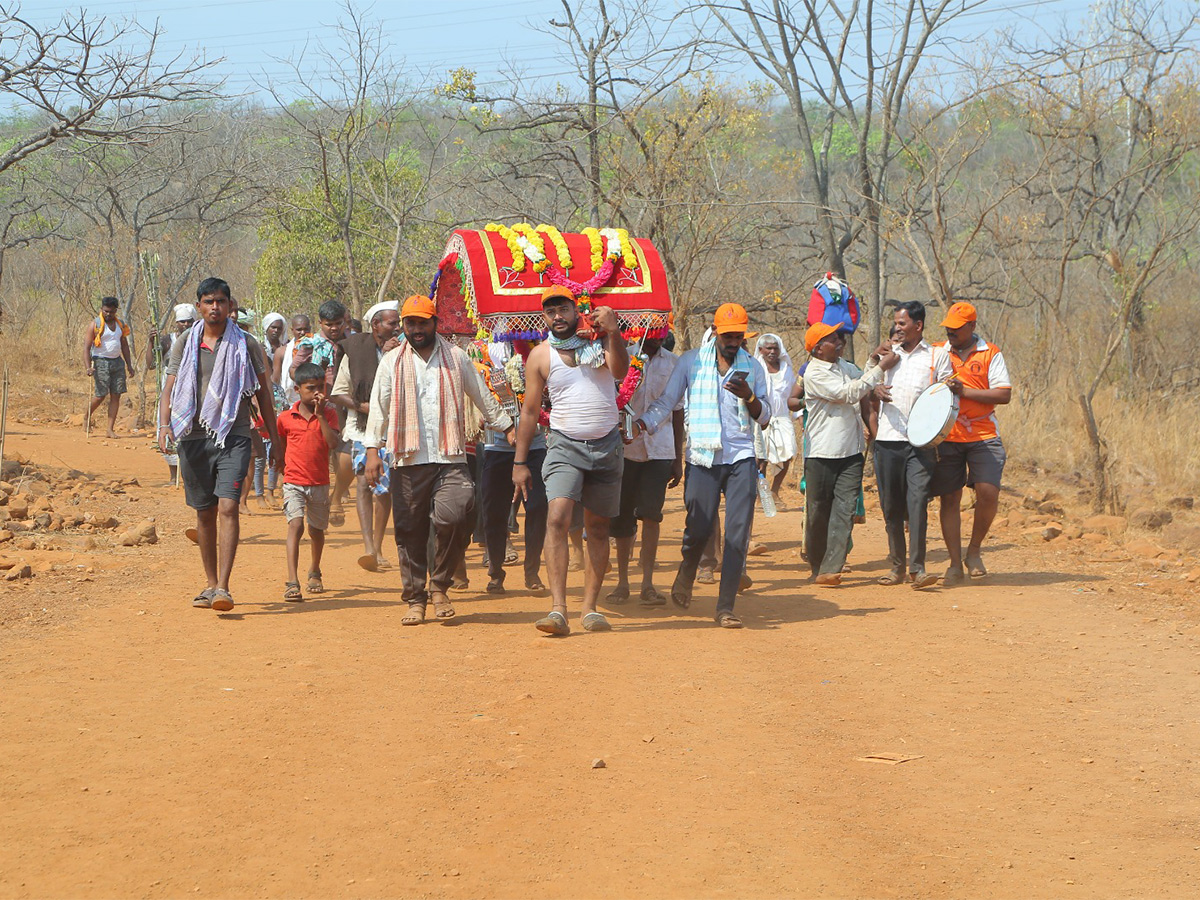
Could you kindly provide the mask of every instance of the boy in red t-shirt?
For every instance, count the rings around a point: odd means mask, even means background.
[[[284,600],[297,603],[303,600],[297,573],[300,542],[306,517],[312,546],[312,556],[307,587],[312,594],[324,592],[320,567],[325,535],[330,516],[329,457],[331,449],[338,444],[336,412],[327,404],[324,370],[318,365],[306,363],[297,367],[294,378],[295,387],[300,397],[299,401],[276,418],[284,463],[283,507],[288,523],[287,546],[288,579],[285,585]]]

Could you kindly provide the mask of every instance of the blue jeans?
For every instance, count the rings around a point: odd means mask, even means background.
[[[688,463],[686,467],[684,494],[686,517],[682,546],[682,560],[674,583],[690,594],[700,560],[713,528],[723,493],[725,500],[725,532],[724,553],[716,613],[732,612],[745,567],[757,494],[757,468],[755,459],[750,457],[734,463],[704,467]]]

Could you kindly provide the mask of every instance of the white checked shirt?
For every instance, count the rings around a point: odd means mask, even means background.
[[[941,347],[934,348],[923,339],[910,353],[897,344],[893,348],[900,358],[899,362],[885,373],[883,383],[891,388],[892,401],[881,403],[876,440],[883,441],[907,441],[907,428],[908,416],[919,395],[932,384],[949,377],[953,370],[948,353]]]
[[[641,418],[649,407],[663,392],[678,362],[678,357],[672,352],[660,347],[655,355],[647,360],[638,389],[630,400],[627,408],[635,419]],[[659,460],[675,460],[674,430],[662,427],[654,433],[644,432],[624,448],[624,458],[631,461],[644,462],[652,459]],[[684,404],[680,401],[675,410],[681,410]]]
[[[475,367],[462,349],[453,348],[450,360],[445,360],[439,343],[427,363],[419,353],[413,352],[417,387],[420,423],[419,450],[408,457],[394,456],[393,468],[431,463],[442,464],[466,463],[465,454],[447,458],[440,450],[441,411],[439,401],[440,367],[447,364],[458,365],[465,394],[483,414],[486,424],[502,432],[512,426],[512,421],[489,390],[485,389]],[[380,361],[371,395],[368,422],[362,443],[368,448],[379,448],[385,444],[391,407],[396,358],[403,347],[398,347],[384,354]]]

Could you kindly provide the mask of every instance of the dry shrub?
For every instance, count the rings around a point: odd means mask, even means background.
[[[1196,421],[1200,413],[1200,403],[1194,399],[1140,396],[1136,397],[1109,389],[1098,395],[1096,405],[1102,435],[1107,445],[1114,481],[1124,498],[1146,494],[1164,499],[1179,495],[1200,496],[1200,457],[1195,448]],[[1078,403],[1069,392],[1065,378],[1056,378],[1054,388],[1033,396],[1022,393],[1019,374],[1014,372],[1014,403],[997,411],[1010,460],[1036,463],[1044,468],[1076,476],[1082,488],[1090,488],[1091,450],[1086,440]]]

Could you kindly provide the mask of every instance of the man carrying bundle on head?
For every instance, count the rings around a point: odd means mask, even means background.
[[[260,343],[240,330],[230,317],[231,297],[229,285],[220,278],[207,278],[196,289],[201,322],[174,344],[166,370],[167,377],[160,405],[159,444],[164,454],[172,437],[176,443],[187,505],[196,510],[198,543],[208,585],[192,602],[195,607],[227,611],[235,606],[228,587],[240,535],[239,502],[251,455],[251,397],[256,397],[272,444],[272,458],[281,465],[271,388]]]
[[[720,627],[741,628],[743,622],[732,612],[745,567],[752,526],[758,476],[752,421],[765,428],[771,417],[767,378],[762,366],[742,348],[749,322],[745,308],[731,303],[720,306],[714,316],[712,339],[682,355],[661,395],[635,423],[635,435],[645,431],[654,434],[670,419],[673,411],[686,394],[685,414],[688,445],[684,498],[687,512],[682,547],[682,560],[671,590],[672,601],[682,609],[690,606],[698,566],[711,532],[723,494],[725,499],[725,540],[721,578],[715,620]]]
[[[960,302],[952,305],[941,325],[946,329],[947,340],[943,345],[949,352],[954,374],[947,386],[959,399],[959,417],[946,439],[937,447],[938,460],[933,479],[932,493],[941,497],[940,517],[943,536],[949,556],[949,566],[943,580],[946,587],[964,582],[961,534],[961,499],[964,486],[974,487],[976,495],[972,533],[966,552],[966,565],[969,576],[981,577],[987,574],[981,556],[981,547],[997,512],[1002,473],[1007,455],[998,433],[995,406],[1011,402],[1012,387],[1005,361],[998,347],[983,340],[976,332],[977,312],[971,304]]]
[[[529,467],[529,452],[536,433],[544,389],[549,391],[551,403],[550,430],[542,473],[548,501],[548,513],[545,557],[553,610],[535,624],[539,630],[552,635],[568,635],[566,580],[568,561],[568,536],[575,504],[582,502],[587,543],[582,624],[585,631],[611,631],[609,621],[595,608],[609,559],[609,522],[619,512],[624,449],[618,424],[616,381],[623,379],[629,368],[629,355],[612,308],[598,306],[592,314],[598,338],[580,335],[580,314],[575,297],[566,287],[552,286],[542,294],[543,317],[549,332],[548,340],[532,350],[526,365],[526,388],[513,467],[514,497],[528,497],[532,477]]]
[[[806,556],[818,585],[839,586],[846,559],[857,498],[862,488],[865,442],[859,404],[882,382],[886,371],[897,364],[899,356],[886,344],[877,349],[865,374],[841,357],[846,341],[839,325],[820,322],[809,327],[805,336],[806,350],[812,355],[804,374],[804,396],[808,413],[804,440],[806,516],[805,535]]]
[[[466,465],[466,420],[464,394],[479,409],[488,425],[513,437],[512,421],[484,385],[466,353],[438,334],[435,301],[418,294],[406,299],[400,313],[405,340],[382,356],[375,377],[363,443],[366,448],[365,477],[370,488],[380,484],[386,471],[380,448],[391,452],[389,478],[404,600],[410,608],[400,624],[417,625],[425,621],[427,603],[433,601],[436,619],[448,619],[456,615],[446,593],[464,556],[474,520],[475,490]],[[435,533],[435,551],[431,569],[429,557],[430,528]]]
[[[915,590],[935,585],[938,577],[924,569],[931,481],[938,457],[933,447],[914,447],[908,439],[908,417],[919,395],[930,386],[950,376],[952,370],[949,358],[943,348],[931,346],[924,338],[925,308],[918,300],[898,303],[893,318],[894,350],[899,358],[895,366],[887,371],[883,382],[874,389],[874,397],[880,402],[874,448],[874,465],[881,508],[888,540],[890,572],[878,579],[880,584],[895,585],[910,581]],[[907,522],[909,537],[907,559],[905,531]]]

